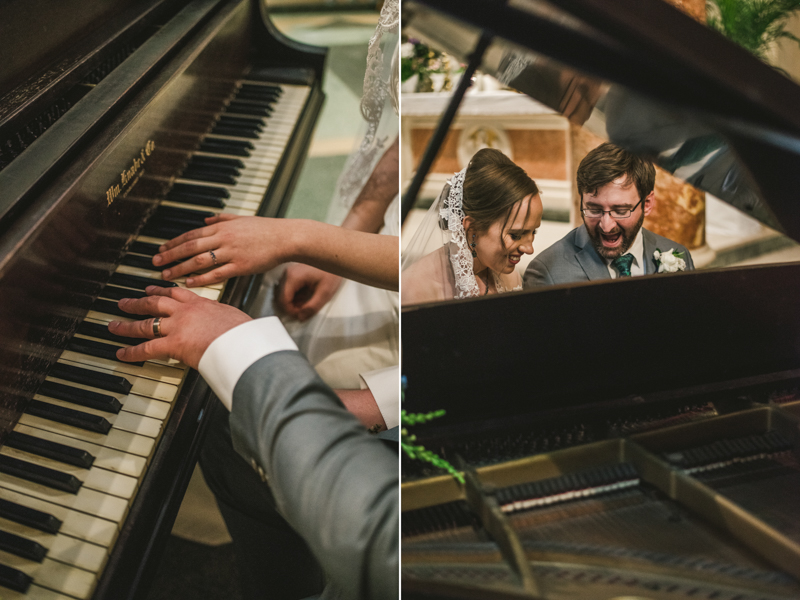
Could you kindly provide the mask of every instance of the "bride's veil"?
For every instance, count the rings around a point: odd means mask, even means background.
[[[367,181],[378,161],[397,136],[399,127],[399,0],[385,0],[377,27],[369,43],[363,91],[360,107],[363,120],[355,149],[350,155],[338,180],[335,193],[330,203],[326,221],[331,224],[340,225]],[[387,220],[398,221],[399,210],[394,210],[391,215],[387,214]],[[386,233],[398,235],[398,226],[395,222]]]
[[[446,224],[442,222],[442,215],[444,203],[448,197],[450,189],[450,184],[446,183],[437,199],[433,202],[422,218],[418,222],[412,238],[404,248],[402,252],[401,265],[401,270],[404,270],[425,256],[447,245],[452,238]],[[411,213],[408,218],[413,219],[415,215]]]

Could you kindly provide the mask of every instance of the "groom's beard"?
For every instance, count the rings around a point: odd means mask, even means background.
[[[591,229],[587,224],[587,231],[592,241],[593,246],[600,256],[607,259],[613,259],[623,255],[627,252],[633,244],[638,233],[643,224],[644,218],[644,211],[642,211],[641,217],[635,225],[624,227],[616,222],[617,229],[621,231],[622,235],[622,242],[618,247],[610,248],[603,246],[599,221]]]

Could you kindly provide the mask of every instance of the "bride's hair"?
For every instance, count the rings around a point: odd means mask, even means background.
[[[498,150],[486,148],[478,151],[471,159],[464,178],[462,207],[464,214],[474,220],[476,230],[480,233],[485,232],[493,223],[502,220],[502,230],[511,219],[512,210],[516,204],[518,212],[522,206],[517,204],[526,196],[539,194],[539,190],[535,182],[528,176],[526,172]]]

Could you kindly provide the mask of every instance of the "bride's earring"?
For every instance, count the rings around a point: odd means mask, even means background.
[[[476,236],[473,232],[472,236],[471,249],[472,257],[475,258],[477,257],[476,247],[476,243],[475,240]]]

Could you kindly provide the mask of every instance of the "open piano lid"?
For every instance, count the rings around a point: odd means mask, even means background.
[[[641,277],[609,284],[577,284],[403,309],[403,371],[409,381],[404,408],[411,412],[445,408],[448,416],[425,427],[419,438],[494,426],[538,417],[615,403],[629,407],[647,405],[650,400],[702,390],[715,393],[741,384],[758,386],[767,381],[795,381],[800,369],[800,265],[787,264]],[[599,0],[567,0],[554,4],[539,1],[423,0],[404,4],[404,32],[467,61],[482,33],[495,35],[479,67],[560,112],[569,107],[567,116],[603,138],[650,157],[667,170],[796,239],[800,239],[800,203],[796,197],[800,175],[800,87],[738,47],[661,0],[623,0],[610,7]]]

